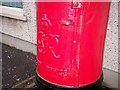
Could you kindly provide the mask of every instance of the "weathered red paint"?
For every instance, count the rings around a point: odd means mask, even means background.
[[[99,79],[102,73],[103,54],[104,50],[104,45],[106,33],[107,24],[109,12],[109,8],[110,4],[109,2],[83,2],[79,3],[77,8],[73,7],[73,3],[71,2],[37,2],[37,73],[40,77],[49,82],[53,84],[64,86],[69,86],[78,87],[87,85],[93,83]]]

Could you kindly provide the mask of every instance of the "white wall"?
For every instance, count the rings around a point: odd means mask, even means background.
[[[21,21],[13,19],[2,17],[4,18],[0,17],[0,21],[2,18],[2,25],[1,23],[0,27],[2,27],[2,29],[0,29],[0,33],[1,32],[3,33],[17,38],[31,43],[36,44],[36,25],[35,4],[33,3],[28,2],[24,3],[24,13],[27,17],[27,22],[23,21]],[[106,42],[105,50],[104,61],[104,65],[102,65],[106,68],[117,72],[118,70],[118,3],[112,3],[111,5],[111,9],[110,13],[109,22],[107,33]],[[24,44],[25,47],[29,47],[29,45],[25,46]],[[27,49],[25,50],[29,51],[29,49]],[[11,38],[7,39],[10,40],[10,39]],[[22,45],[21,42],[20,45]],[[13,44],[11,45],[16,45],[14,44]],[[5,40],[4,38],[3,40]],[[10,41],[9,42],[10,44]],[[17,46],[18,48],[18,45]]]
[[[109,19],[107,32],[106,41],[105,47],[104,58],[104,66],[103,64],[104,67],[114,71],[118,72],[118,3],[115,3],[115,2],[111,4],[111,7]]]
[[[26,1],[24,4],[24,13],[27,18],[27,22],[23,21],[21,21],[13,19],[7,18],[1,18],[0,16],[0,19],[2,19],[2,26],[1,25],[0,27],[2,27],[2,29],[0,32],[7,34],[20,39],[30,42],[35,44],[36,42],[36,19],[35,15],[36,17],[35,12],[35,4],[31,2],[32,3],[27,3]]]

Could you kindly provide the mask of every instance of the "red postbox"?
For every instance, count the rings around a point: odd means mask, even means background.
[[[61,89],[70,90],[76,89],[85,90],[90,90],[97,89],[101,88],[103,78],[102,71],[103,55],[104,49],[104,45],[107,25],[109,12],[110,2],[79,2],[75,1],[71,2],[38,2],[40,1],[36,2],[37,12],[37,71],[37,77],[36,79],[38,88],[42,88],[46,90],[51,90],[49,89],[56,90],[63,90]]]

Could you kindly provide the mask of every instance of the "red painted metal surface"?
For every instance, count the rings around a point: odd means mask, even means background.
[[[64,86],[69,86],[78,87],[87,85],[93,83],[99,79],[102,73],[103,54],[104,50],[104,45],[106,33],[107,24],[109,12],[109,8],[110,4],[109,2],[82,2],[74,5],[72,2],[37,2],[37,55],[37,72],[40,77],[49,82],[53,84]]]

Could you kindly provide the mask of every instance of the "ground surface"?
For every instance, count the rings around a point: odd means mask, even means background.
[[[34,55],[30,53],[24,52],[13,47],[10,47],[4,44],[2,44],[2,87],[5,88],[9,88],[13,86],[15,84],[26,79],[35,74],[35,55]]]

